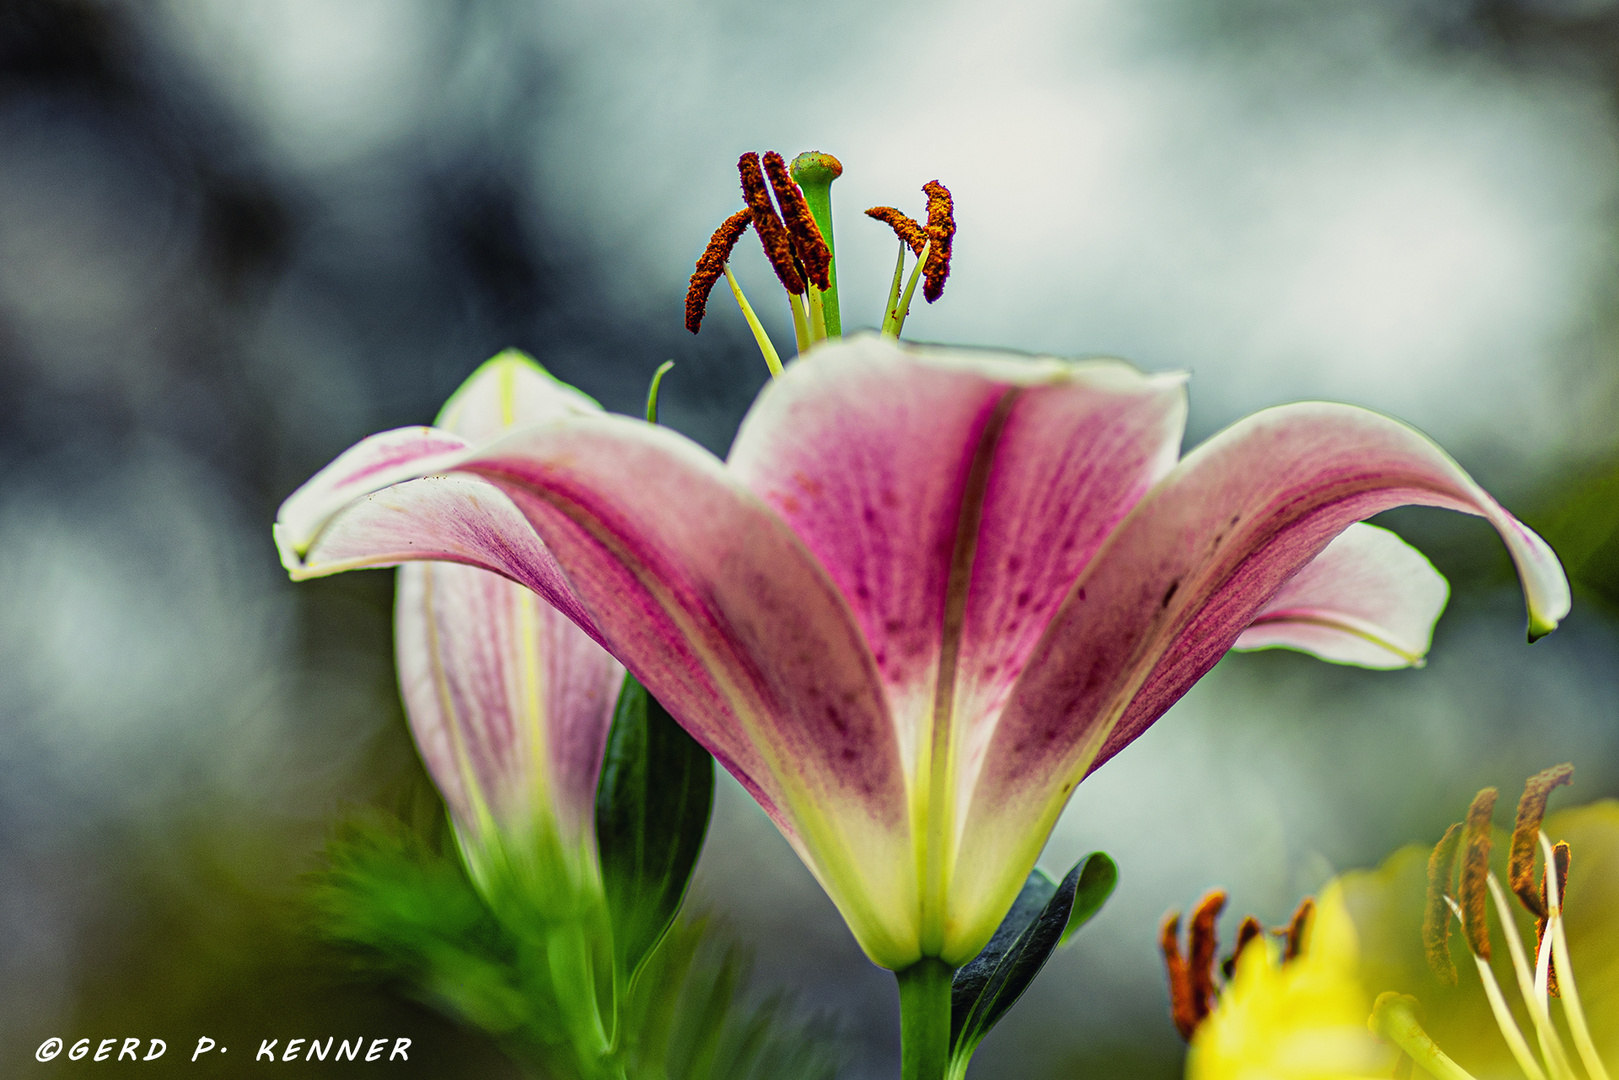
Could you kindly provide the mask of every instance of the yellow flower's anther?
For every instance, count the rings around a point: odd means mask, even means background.
[[[1444,1054],[1422,1028],[1417,1014],[1418,1002],[1411,996],[1385,991],[1376,1000],[1368,1025],[1372,1032],[1401,1049],[1437,1080],[1475,1080],[1472,1076]]]
[[[725,272],[726,265],[734,247],[751,222],[751,211],[744,209],[733,214],[715,231],[703,253],[697,261],[695,270],[691,278],[686,299],[685,325],[690,332],[697,334],[705,313],[707,301],[713,287]]]
[[[925,267],[924,297],[930,304],[939,299],[949,274],[953,237],[956,231],[956,224],[953,215],[953,200],[948,190],[936,179],[924,185],[923,190],[928,196],[928,216],[926,232],[932,246]]]
[[[1426,899],[1422,931],[1425,952],[1429,965],[1442,983],[1454,986],[1457,981],[1457,972],[1449,950],[1450,912],[1446,901],[1451,885],[1458,850],[1463,833],[1463,826],[1458,823],[1450,826],[1434,850],[1428,862]]]
[[[1465,834],[1457,899],[1463,913],[1463,929],[1470,949],[1476,956],[1488,961],[1492,956],[1487,921],[1489,861],[1493,844],[1492,831],[1492,815],[1498,792],[1494,787],[1483,789],[1475,796],[1465,820]]]
[[[752,215],[752,223],[766,254],[780,282],[789,293],[804,294],[807,288],[795,264],[792,243],[771,199],[762,170],[759,154],[747,153],[739,157],[738,166],[744,199]]]
[[[864,212],[867,216],[884,223],[891,227],[900,241],[906,244],[914,254],[919,256],[928,238],[922,225],[896,208],[887,206],[871,207]]]
[[[1237,961],[1246,947],[1255,939],[1264,936],[1264,928],[1256,918],[1250,915],[1244,918],[1239,926],[1236,943],[1232,952],[1222,963],[1221,970],[1226,979],[1230,980],[1233,976]]]
[[[1290,921],[1286,934],[1284,961],[1291,961],[1297,958],[1301,953],[1310,922],[1315,912],[1315,903],[1313,897],[1306,897],[1300,903]]]
[[[1517,809],[1509,856],[1508,879],[1512,890],[1526,909],[1544,923],[1546,911],[1542,897],[1543,887],[1537,888],[1534,872],[1537,838],[1550,795],[1556,787],[1570,784],[1574,770],[1572,764],[1565,763],[1544,770],[1527,780]]]
[[[1227,901],[1227,894],[1221,890],[1211,890],[1200,901],[1192,914],[1188,930],[1188,965],[1191,995],[1199,1010],[1200,1022],[1212,1009],[1216,992],[1214,976],[1218,945],[1216,922]]]
[[[1180,929],[1180,913],[1174,910],[1165,917],[1160,929],[1160,945],[1164,958],[1168,980],[1172,1019],[1177,1030],[1185,1040],[1190,1041],[1199,1023],[1208,1013],[1206,1006],[1200,1009],[1192,994],[1190,973],[1187,961],[1181,954],[1179,945]]]
[[[1553,857],[1550,869],[1555,879],[1555,895],[1561,898],[1566,887],[1571,851],[1567,842],[1558,842],[1553,849]],[[1543,869],[1539,885],[1539,897],[1541,904],[1541,914],[1537,917],[1536,934],[1536,952],[1540,951],[1549,927],[1551,902],[1548,886],[1548,869]],[[1560,997],[1555,957],[1550,957],[1548,961],[1547,978],[1547,992],[1550,997]],[[1535,830],[1538,835],[1538,822]]]
[[[786,230],[805,277],[817,288],[823,291],[830,288],[831,252],[798,185],[789,174],[786,162],[779,153],[772,151],[763,155],[763,166],[779,205]]]

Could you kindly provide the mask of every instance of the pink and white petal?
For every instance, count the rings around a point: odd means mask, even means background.
[[[790,529],[707,452],[667,429],[605,415],[516,430],[459,464],[504,489],[557,558],[606,644],[692,734],[756,794],[826,887],[870,955],[891,966],[915,959],[916,884],[899,747],[871,655],[842,596]]]
[[[592,635],[596,635],[591,619],[576,597],[551,552],[546,549],[527,520],[498,487],[468,475],[438,475],[410,480],[363,495],[332,514],[289,572],[296,581],[355,569],[390,566],[419,561],[453,562],[494,572],[538,593]],[[457,459],[436,461],[444,466]]]
[[[1345,530],[1279,590],[1238,637],[1232,648],[1245,651],[1273,648],[1287,648],[1308,652],[1324,660],[1376,669],[1394,669],[1421,665],[1431,644],[1433,628],[1449,597],[1448,583],[1423,554],[1387,530],[1359,522]]]
[[[827,570],[849,602],[873,651],[902,729],[909,768],[919,757],[925,719],[934,713],[941,655],[959,656],[960,685],[976,691],[985,680],[1007,683],[1080,568],[1132,504],[1176,459],[1184,408],[1180,378],[1149,378],[1117,362],[1070,362],[997,353],[917,348],[869,336],[822,348],[767,387],[744,423],[728,459],[731,470],[785,519]]]
[[[440,563],[413,563],[401,568],[396,599],[396,646],[400,683],[412,729],[423,758],[463,831],[476,837],[487,821],[504,830],[520,832],[552,819],[569,848],[586,844],[592,832],[595,786],[623,668],[568,620],[526,588],[474,567]]]
[[[289,496],[280,508],[272,531],[284,566],[296,579],[304,568],[304,556],[331,518],[356,499],[399,482],[442,471],[435,466],[456,460],[469,445],[465,439],[438,429],[419,426],[392,430],[368,437],[342,454]]]
[[[962,842],[963,866],[982,866],[990,856],[1029,866],[1079,778],[1143,731],[1217,661],[1283,585],[1351,524],[1396,505],[1434,505],[1485,517],[1497,528],[1516,563],[1528,602],[1531,634],[1547,633],[1569,609],[1569,587],[1555,556],[1540,538],[1508,514],[1429,439],[1405,425],[1361,408],[1323,403],[1306,403],[1265,410],[1237,423],[1196,449],[1126,518],[1082,574],[1039,643],[1012,693],[976,779]],[[968,874],[957,881],[965,905],[998,903],[1006,883],[975,883]]]
[[[600,414],[602,408],[589,396],[549,374],[541,365],[520,351],[511,348],[486,361],[448,398],[433,425],[473,441],[485,440],[509,428],[571,416]]]

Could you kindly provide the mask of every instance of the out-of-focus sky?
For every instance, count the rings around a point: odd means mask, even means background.
[[[920,213],[922,183],[939,178],[955,193],[960,231],[944,300],[913,310],[910,337],[1059,353],[1121,355],[1148,369],[1191,371],[1192,441],[1266,404],[1315,396],[1366,404],[1422,426],[1531,523],[1580,477],[1618,455],[1619,6],[1605,0],[1204,0],[774,5],[721,2],[330,0],[9,0],[0,16],[0,811],[0,1074],[42,1037],[104,1026],[250,1027],[245,1001],[290,1025],[333,1014],[417,1026],[446,1062],[483,1061],[479,1040],[335,974],[297,940],[296,886],[330,824],[352,807],[430,804],[392,690],[387,574],[292,587],[277,567],[267,528],[279,499],[343,447],[373,430],[426,420],[479,360],[515,344],[619,411],[635,411],[653,367],[672,356],[662,419],[721,453],[766,373],[722,289],[698,339],[680,328],[685,280],[711,229],[739,204],[733,163],[746,150],[828,150],[846,165],[833,193],[846,326],[876,322],[893,264],[893,237],[859,212],[882,202]],[[1046,853],[1055,872],[1096,847],[1120,860],[1120,892],[983,1048],[974,1076],[1172,1075],[1177,1052],[1153,945],[1158,917],[1220,883],[1236,909],[1278,919],[1329,874],[1437,834],[1475,791],[1572,758],[1583,798],[1619,792],[1619,645],[1609,610],[1584,592],[1567,627],[1531,649],[1522,644],[1522,611],[1488,528],[1430,512],[1390,520],[1452,576],[1456,592],[1426,670],[1371,674],[1274,654],[1230,658],[1147,736],[1082,786]],[[806,872],[739,789],[726,782],[694,895],[758,943],[760,987],[787,987],[843,1016],[854,1077],[891,1075],[898,1050],[891,978],[867,964]],[[792,335],[762,256],[743,248],[736,270],[780,343]]]

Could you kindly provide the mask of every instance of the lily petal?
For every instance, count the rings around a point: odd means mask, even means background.
[[[1031,867],[1045,837],[1078,780],[1141,733],[1218,660],[1285,584],[1353,523],[1396,505],[1434,505],[1485,517],[1497,528],[1517,565],[1527,599],[1532,636],[1548,632],[1569,611],[1570,593],[1559,563],[1546,543],[1506,512],[1433,442],[1406,425],[1364,409],[1320,402],[1270,408],[1240,421],[1193,451],[1124,521],[1081,575],[1033,654],[1007,705],[981,769],[963,837],[963,862],[969,866],[992,857]],[[975,883],[964,877],[955,883],[971,904]],[[979,898],[986,905],[1010,903],[998,896]]]
[[[1245,651],[1280,647],[1305,651],[1328,661],[1377,669],[1421,666],[1431,643],[1433,628],[1449,596],[1449,586],[1425,556],[1390,531],[1362,523],[1351,525],[1280,589],[1239,636],[1232,648]]]

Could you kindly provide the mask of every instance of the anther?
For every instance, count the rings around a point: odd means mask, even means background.
[[[1537,917],[1536,936],[1536,951],[1539,952],[1550,923],[1550,907],[1547,880],[1548,869],[1555,874],[1560,908],[1565,894],[1571,853],[1568,843],[1559,841],[1553,849],[1553,866],[1541,873],[1539,899],[1541,903],[1541,914]],[[1555,954],[1548,960],[1548,994],[1552,997],[1560,997],[1556,968]]]
[[[1492,787],[1481,790],[1475,797],[1466,816],[1465,846],[1462,855],[1461,873],[1457,898],[1463,914],[1463,929],[1472,953],[1486,961],[1492,958],[1486,917],[1489,864],[1493,843],[1491,821],[1498,790]]]
[[[1222,973],[1228,981],[1233,977],[1238,959],[1249,944],[1255,939],[1264,936],[1264,927],[1254,916],[1246,916],[1240,924],[1234,949],[1221,966]]]
[[[1190,977],[1186,959],[1181,955],[1179,946],[1180,924],[1180,912],[1172,912],[1162,921],[1160,933],[1160,946],[1164,956],[1169,985],[1172,1021],[1183,1038],[1190,1041],[1202,1016],[1193,1002]]]
[[[1218,947],[1216,922],[1227,901],[1227,894],[1221,890],[1213,890],[1205,895],[1194,910],[1189,924],[1188,963],[1191,996],[1201,1021],[1212,1009],[1215,997],[1214,969]]]
[[[694,334],[698,333],[706,310],[706,304],[713,287],[724,273],[725,267],[734,247],[752,220],[751,211],[744,209],[733,214],[715,231],[697,262],[687,292],[685,324],[687,329]]]
[[[900,241],[909,246],[913,253],[919,256],[928,238],[923,226],[896,208],[887,206],[871,207],[864,212],[867,216],[890,226]]]
[[[1533,872],[1540,828],[1550,795],[1556,787],[1570,784],[1574,770],[1572,764],[1565,763],[1541,771],[1527,781],[1517,809],[1510,850],[1508,873],[1510,887],[1527,910],[1544,923],[1546,912]]]
[[[1464,828],[1458,823],[1450,826],[1430,856],[1427,872],[1427,890],[1422,931],[1425,952],[1430,967],[1443,983],[1456,986],[1457,974],[1449,949],[1450,911],[1446,901]]]
[[[928,195],[928,218],[926,228],[927,237],[933,244],[925,270],[924,297],[930,304],[940,299],[949,271],[953,237],[957,229],[953,214],[953,200],[948,190],[936,180],[925,184],[922,190]]]
[[[1306,933],[1315,910],[1315,903],[1312,897],[1305,897],[1298,906],[1287,928],[1284,961],[1294,961],[1302,952]]]
[[[779,205],[786,230],[805,277],[819,289],[825,291],[831,287],[830,274],[831,252],[798,185],[789,174],[786,162],[779,153],[772,151],[763,155],[763,166]]]
[[[771,200],[762,170],[759,155],[748,152],[739,158],[738,166],[744,198],[752,215],[752,223],[770,262],[784,288],[791,294],[801,295],[806,292],[805,284],[794,264],[792,242]]]

